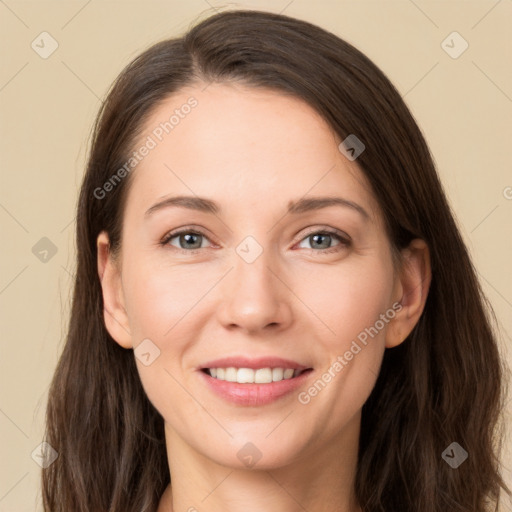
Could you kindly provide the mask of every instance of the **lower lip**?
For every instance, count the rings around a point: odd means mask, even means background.
[[[209,387],[213,391],[222,398],[236,405],[251,406],[259,406],[271,403],[291,393],[303,384],[312,372],[312,370],[306,370],[297,377],[270,383],[260,384],[253,383],[243,384],[225,381],[214,378],[202,371],[198,371]]]

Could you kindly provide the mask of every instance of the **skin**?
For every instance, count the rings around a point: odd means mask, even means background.
[[[106,327],[116,342],[130,350],[149,337],[161,353],[148,367],[135,358],[142,384],[149,398],[165,420],[166,443],[172,484],[161,498],[159,512],[334,511],[355,512],[360,510],[353,492],[362,407],[375,384],[385,349],[399,345],[413,329],[423,310],[430,283],[430,262],[427,244],[417,239],[403,252],[404,264],[395,270],[380,208],[361,170],[337,149],[341,140],[312,108],[302,101],[272,91],[231,84],[197,84],[172,95],[149,117],[140,141],[193,95],[199,105],[136,166],[123,220],[122,250],[118,260],[109,252],[108,235],[104,231],[98,238],[98,271],[102,282]],[[292,359],[313,368],[304,387],[268,405],[253,407],[234,405],[213,394],[199,377],[197,368],[209,360],[231,355],[258,357],[269,355]],[[403,307],[308,404],[301,404],[297,397],[350,348],[352,341],[398,301]],[[359,204],[370,214],[367,221],[352,208],[335,206],[298,214],[285,214],[288,202],[305,196],[339,196]],[[145,211],[166,196],[184,194],[210,198],[223,210],[215,214],[174,207],[160,210],[145,220]],[[253,263],[247,263],[235,249],[250,234],[264,251]],[[158,244],[171,230],[191,226],[205,234],[191,241],[176,236],[165,247]],[[250,469],[236,455],[248,441],[257,447],[262,458]],[[335,237],[317,240],[310,236],[327,228],[338,229],[350,237],[350,245],[344,246]]]

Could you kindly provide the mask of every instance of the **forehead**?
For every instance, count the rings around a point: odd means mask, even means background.
[[[168,194],[181,194],[214,197],[216,201],[238,209],[265,208],[283,209],[291,201],[306,196],[340,195],[361,204],[377,222],[379,209],[366,179],[356,162],[349,161],[338,149],[340,138],[313,108],[300,99],[270,90],[231,84],[200,84],[182,89],[157,105],[146,122],[133,151],[144,145],[151,147],[135,166],[128,198],[128,207],[147,208],[156,200]]]

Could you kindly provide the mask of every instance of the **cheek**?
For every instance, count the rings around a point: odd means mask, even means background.
[[[202,286],[196,271],[182,267],[164,267],[153,260],[131,259],[127,258],[123,265],[123,286],[125,293],[125,301],[134,347],[144,340],[150,340],[157,348],[150,346],[149,351],[159,355],[147,366],[134,354],[142,385],[149,400],[158,411],[166,417],[172,409],[174,421],[186,423],[187,419],[198,416],[197,405],[178,383],[183,381],[183,372],[187,364],[186,359],[187,351],[194,339],[194,308],[200,298],[212,285],[207,283]]]
[[[166,267],[148,258],[148,262],[140,261],[127,262],[125,267],[126,279],[123,284],[126,300],[126,308],[135,342],[135,337],[148,337],[152,339],[160,346],[164,348],[170,339],[176,340],[176,333],[192,325],[193,311],[200,299],[213,286],[215,276],[209,276],[199,272],[192,265],[186,266]]]
[[[345,265],[341,264],[338,269],[332,267],[324,269],[309,278],[308,283],[302,292],[301,297],[307,297],[307,304],[311,310],[317,314],[326,329],[326,336],[322,338],[329,353],[348,350],[351,341],[356,338],[359,334],[374,325],[390,306],[390,299],[392,295],[393,279],[393,270],[391,264],[384,258],[373,258],[359,259]]]
[[[384,259],[375,258],[359,262],[334,272],[331,267],[328,280],[325,275],[323,281],[328,284],[321,288],[317,286],[315,294],[309,295],[311,310],[321,312],[321,319],[329,328],[326,335],[319,338],[318,354],[322,362],[318,372],[317,379],[298,399],[309,410],[315,409],[318,413],[315,421],[323,422],[328,427],[336,429],[360,409],[370,394],[375,384],[385,348],[384,341],[387,322],[382,319],[382,314],[389,323],[394,315],[389,302],[392,295],[393,275],[392,265]],[[321,282],[319,274],[311,282]]]

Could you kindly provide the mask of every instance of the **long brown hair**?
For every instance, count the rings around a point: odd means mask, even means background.
[[[474,512],[497,510],[501,488],[509,492],[500,475],[499,450],[502,437],[500,415],[504,402],[504,365],[500,358],[494,314],[481,290],[476,273],[452,215],[426,142],[400,95],[381,70],[351,44],[316,26],[290,17],[258,11],[226,11],[203,20],[182,37],[159,42],[134,59],[117,78],[101,108],[95,124],[87,167],[80,192],[76,220],[77,265],[70,323],[66,342],[48,395],[46,441],[60,454],[42,473],[42,495],[46,512],[155,512],[164,489],[170,481],[162,417],[150,403],[142,387],[132,352],[122,348],[109,336],[104,323],[101,287],[98,275],[96,238],[103,229],[108,232],[113,252],[119,249],[124,205],[131,175],[117,183],[107,195],[97,192],[129,158],[143,123],[162,100],[184,87],[200,80],[206,83],[236,81],[255,87],[264,87],[300,98],[313,107],[342,139],[353,133],[367,146],[356,162],[365,174],[382,209],[389,238],[395,251],[405,247],[415,237],[426,241],[430,250],[432,281],[424,312],[408,339],[396,348],[386,350],[378,380],[363,409],[356,483],[357,498],[365,512],[438,512],[442,510]],[[455,470],[441,456],[452,442],[457,442],[470,456]]]

